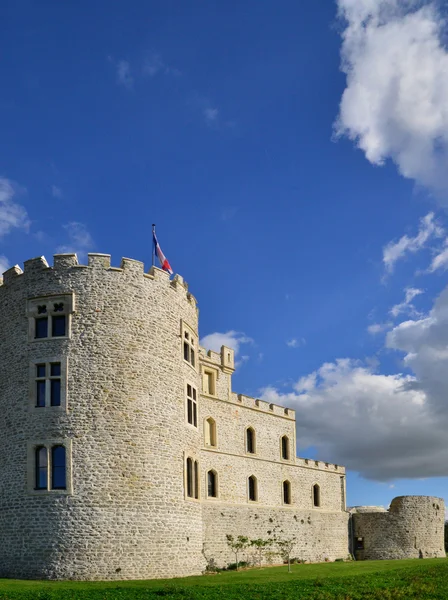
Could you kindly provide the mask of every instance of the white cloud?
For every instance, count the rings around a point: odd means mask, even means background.
[[[429,268],[429,272],[434,272],[440,269],[446,270],[448,267],[448,237],[445,241],[443,249],[439,249],[438,251],[432,260],[431,264]]]
[[[434,217],[434,213],[430,212],[420,220],[419,232],[413,238],[406,235],[402,236],[397,242],[389,242],[383,249],[383,262],[387,272],[391,273],[397,261],[405,258],[407,254],[414,254],[425,248],[427,244],[431,239],[443,236],[444,232],[443,228],[438,224]]]
[[[52,185],[51,188],[51,193],[53,197],[57,199],[62,199],[63,197],[62,189],[55,185]]]
[[[389,349],[404,353],[404,365],[411,373],[380,374],[374,363],[343,359],[324,364],[312,374],[301,378],[289,393],[282,393],[273,387],[262,390],[262,396],[267,400],[291,406],[296,409],[298,446],[302,448],[316,446],[320,458],[343,464],[368,478],[384,481],[399,478],[417,478],[448,475],[448,446],[447,442],[448,412],[447,392],[448,388],[448,287],[437,300],[428,316],[399,324],[387,335],[386,344]]]
[[[415,297],[424,293],[424,291],[420,289],[409,287],[404,289],[405,297],[404,301],[398,304],[393,306],[389,311],[392,316],[397,317],[399,314],[406,313],[413,315],[419,315],[419,313],[416,309],[412,302]]]
[[[221,333],[217,332],[207,335],[200,340],[200,345],[208,350],[209,349],[219,353],[222,345],[232,348],[235,352],[235,356],[237,356],[240,350],[240,346],[243,344],[252,344],[254,341],[243,333],[232,330],[225,333]]]
[[[378,323],[372,324],[367,327],[367,331],[372,335],[376,335],[383,332],[388,330],[389,329],[393,326],[393,322],[387,322],[383,323]]]
[[[30,223],[26,209],[21,205],[14,201],[18,189],[18,186],[8,179],[0,176],[0,238],[11,232],[12,229],[23,229],[28,231]]]
[[[287,341],[286,340],[286,345],[291,348],[297,348],[306,344],[306,340],[304,338],[296,339],[298,338],[293,338]]]
[[[129,62],[125,60],[119,60],[116,66],[117,67],[116,76],[116,81],[118,85],[122,85],[128,89],[133,89],[134,79],[131,73],[131,67]]]
[[[213,125],[217,123],[219,115],[219,109],[215,108],[208,107],[203,110],[203,114],[206,122],[209,125]]]
[[[375,165],[383,165],[387,159],[393,160],[401,174],[443,195],[448,189],[447,167],[448,161],[448,54],[443,41],[445,20],[437,10],[435,1],[415,0],[337,0],[340,15],[347,23],[342,35],[342,69],[347,76],[347,84],[341,100],[339,117],[335,126],[336,134],[348,136],[364,152],[367,159]]]
[[[91,235],[84,224],[79,222],[71,222],[63,226],[67,232],[69,240],[68,243],[59,246],[56,250],[57,253],[77,253],[80,259],[82,259],[86,257],[88,251],[92,250],[94,246],[94,242]]]
[[[2,275],[5,271],[9,269],[10,265],[9,261],[8,260],[4,255],[0,255],[0,280],[2,279]]]
[[[144,63],[143,68],[143,74],[148,76],[153,77],[161,71],[166,69],[165,65],[159,54],[153,54],[147,58]]]

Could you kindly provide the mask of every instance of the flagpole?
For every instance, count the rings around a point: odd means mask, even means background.
[[[154,268],[155,264],[155,248],[154,237],[156,224],[152,224],[152,230],[153,234],[152,243],[152,265]]]

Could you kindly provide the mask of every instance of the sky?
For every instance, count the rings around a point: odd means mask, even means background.
[[[111,253],[114,266],[125,256],[151,263],[151,224],[156,222],[159,241],[174,270],[186,279],[200,306],[200,334],[204,345],[215,350],[223,343],[235,348],[238,366],[232,382],[235,391],[290,406],[296,410],[298,455],[347,465],[348,505],[388,505],[393,497],[410,493],[448,497],[448,71],[447,26],[437,1],[405,0],[235,0],[205,2],[174,0],[66,0],[2,0],[0,16],[0,272],[33,256],[75,251],[84,263],[88,252]]]

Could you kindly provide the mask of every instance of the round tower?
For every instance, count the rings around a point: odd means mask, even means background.
[[[199,427],[195,426],[195,393],[199,394],[198,351],[198,313],[195,300],[179,276],[170,281],[168,275],[156,268],[146,275],[141,262],[123,258],[120,269],[110,267],[110,255],[90,254],[87,266],[79,265],[75,255],[55,255],[53,268],[42,257],[25,262],[23,273],[17,266],[6,272],[0,290],[0,572],[0,577],[78,579],[125,579],[167,577],[197,574],[203,570],[202,541],[202,518],[195,474],[200,443]]]
[[[374,507],[353,507],[352,512],[354,545],[354,553],[358,560],[367,559],[371,560],[388,559],[427,558],[445,558],[444,541],[445,504],[443,498],[424,496],[401,496],[393,499],[388,511]]]

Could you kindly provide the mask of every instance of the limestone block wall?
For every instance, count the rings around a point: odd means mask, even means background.
[[[166,577],[198,574],[203,570],[201,502],[185,500],[184,475],[185,452],[197,453],[201,443],[199,430],[185,424],[185,385],[188,380],[199,386],[199,373],[182,359],[181,321],[185,321],[197,333],[197,304],[179,278],[170,283],[168,275],[155,268],[150,275],[144,274],[142,262],[123,259],[120,268],[111,268],[109,255],[90,255],[88,266],[79,265],[75,255],[58,255],[51,269],[43,258],[26,261],[23,274],[17,267],[6,272],[0,290],[0,503],[0,577],[80,579],[121,579]],[[70,441],[70,489],[66,491],[34,491],[29,446],[47,440]],[[35,340],[29,337],[28,299],[70,293],[74,300],[70,338]],[[30,363],[52,359],[67,362],[67,409],[35,408],[30,401]]]
[[[352,509],[352,525],[356,559],[363,560],[445,557],[444,542],[444,531],[445,507],[443,498],[421,496],[401,496],[393,500],[388,511],[378,511],[370,512],[368,507],[360,507]]]
[[[268,539],[275,533],[279,538],[296,539],[291,557],[317,562],[339,558],[348,558],[348,537],[347,532],[348,512],[330,512],[319,510],[306,510],[295,508],[279,508],[260,506],[236,506],[210,502],[203,505],[204,531],[204,554],[208,560],[213,559],[219,566],[223,567],[236,561],[226,542],[226,535],[244,535],[252,539]],[[249,549],[239,560],[250,560],[253,551]],[[281,562],[281,558],[275,558],[276,562]],[[277,548],[273,544],[272,551]]]

